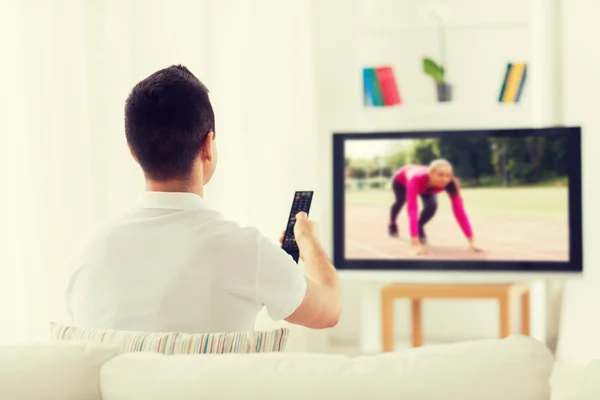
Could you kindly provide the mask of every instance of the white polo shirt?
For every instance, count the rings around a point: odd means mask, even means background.
[[[252,331],[259,310],[265,306],[270,317],[275,320],[284,319],[293,313],[305,298],[306,281],[297,264],[277,245],[263,236],[254,228],[243,228],[233,222],[225,220],[220,213],[209,208],[202,198],[191,193],[146,192],[135,207],[109,226],[99,232],[89,241],[76,258],[75,272],[68,285],[66,296],[67,308],[74,325],[82,327],[158,332],[204,333]]]

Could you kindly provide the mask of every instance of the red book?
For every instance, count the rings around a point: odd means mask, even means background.
[[[384,102],[385,106],[389,106],[398,105],[402,103],[395,79],[392,67],[388,66],[376,68],[376,74],[377,80],[381,89],[382,95]]]

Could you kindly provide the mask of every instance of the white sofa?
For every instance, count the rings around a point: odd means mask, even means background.
[[[550,400],[549,380],[554,359],[544,345],[530,338],[516,336],[503,340],[490,340],[424,347],[403,352],[353,358],[324,354],[292,353],[165,356],[151,353],[131,353],[119,355],[117,349],[109,345],[74,342],[51,342],[0,347],[0,400],[68,400],[114,400],[269,399],[328,399],[362,400],[370,398],[381,400],[393,399],[530,400]],[[599,379],[588,378],[573,397],[564,397],[569,400],[600,399]]]

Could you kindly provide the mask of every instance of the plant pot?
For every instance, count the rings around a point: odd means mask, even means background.
[[[447,102],[452,100],[452,86],[449,84],[444,82],[442,83],[437,83],[437,94],[438,102]]]

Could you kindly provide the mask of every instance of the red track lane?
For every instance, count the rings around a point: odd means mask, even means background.
[[[483,253],[475,253],[467,250],[467,242],[451,212],[438,212],[425,228],[428,239],[430,254],[419,258],[454,260],[538,261],[569,261],[569,230],[567,221],[540,221],[514,216],[490,215],[474,213],[469,214],[478,246],[482,248]],[[417,257],[409,255],[408,222],[405,210],[400,213],[398,220],[400,238],[389,238],[387,230],[390,210],[388,206],[374,205],[358,205],[346,204],[346,259],[413,259]]]

